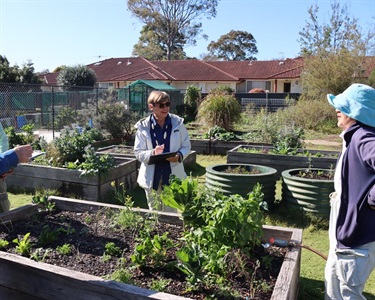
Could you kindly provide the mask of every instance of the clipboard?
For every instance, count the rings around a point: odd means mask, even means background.
[[[31,157],[31,160],[33,160],[37,157],[41,155],[47,154],[46,153],[46,152],[35,150],[34,150]]]
[[[148,165],[162,162],[166,162],[166,159],[170,157],[174,157],[177,153],[178,152],[168,152],[164,153],[156,155],[151,155],[148,164],[150,164]]]

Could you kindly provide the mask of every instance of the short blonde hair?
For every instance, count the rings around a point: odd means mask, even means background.
[[[166,102],[166,101],[170,101],[170,97],[167,93],[163,91],[159,91],[155,90],[156,91],[152,91],[149,96],[147,102],[149,104],[154,104]]]

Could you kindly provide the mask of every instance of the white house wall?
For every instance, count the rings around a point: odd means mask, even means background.
[[[228,86],[234,90],[236,91],[236,82],[179,82],[175,81],[177,82],[171,82],[170,85],[180,90],[184,93],[188,87],[192,85],[197,87],[201,89],[201,93],[208,93],[213,89],[222,86]]]
[[[274,82],[273,86],[275,87],[275,84],[277,87],[275,92],[278,93],[284,93],[284,83],[287,82],[291,83],[291,93],[302,93],[302,87],[301,80],[299,79],[293,79],[289,80],[277,80],[276,85]]]

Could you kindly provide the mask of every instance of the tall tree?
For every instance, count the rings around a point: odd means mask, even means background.
[[[332,12],[328,23],[319,23],[318,16],[319,8],[317,4],[310,6],[308,11],[309,17],[304,28],[299,33],[300,36],[299,41],[301,48],[301,54],[306,55],[315,54],[319,51],[320,52],[325,51],[331,53],[337,53],[344,49],[351,52],[354,51],[358,51],[358,54],[365,55],[368,49],[367,46],[374,35],[370,32],[364,35],[358,23],[358,19],[350,16],[346,5],[340,6],[340,3],[335,0],[331,4],[331,8]]]
[[[138,43],[134,45],[132,55],[137,56],[142,56],[147,59],[152,60],[167,60],[167,47],[162,39],[147,25],[144,25]],[[182,59],[186,59],[186,54],[183,50],[183,46],[185,42],[184,38],[181,36],[179,42],[176,38],[176,42],[171,52],[171,59],[175,60]]]
[[[64,89],[68,90],[75,86],[88,87],[93,87],[95,84],[97,79],[95,71],[83,65],[77,65],[72,67],[64,67],[61,69],[57,78],[58,85],[64,86]]]
[[[256,41],[251,33],[244,31],[236,30],[232,30],[228,33],[221,36],[217,42],[211,41],[207,48],[210,57],[216,57],[219,59],[230,61],[251,60],[257,60],[253,55],[257,54],[258,50],[256,46]]]
[[[143,23],[148,26],[147,31],[152,31],[165,46],[166,52],[166,59],[171,60],[173,51],[180,48],[178,46],[181,42],[181,38],[183,38],[181,46],[188,45],[195,45],[197,36],[201,33],[202,23],[198,22],[203,16],[210,18],[216,16],[216,9],[219,0],[128,0],[127,3],[128,10]]]
[[[303,87],[304,91],[302,97],[308,100],[313,100],[320,99],[326,101],[324,96],[328,93],[338,94],[345,90],[351,83],[364,81],[363,74],[366,53],[373,42],[374,36],[370,31],[365,35],[358,24],[358,19],[350,16],[346,5],[341,6],[336,0],[331,3],[331,13],[328,24],[319,22],[318,17],[319,7],[316,5],[311,6],[308,11],[310,19],[306,21],[306,26],[300,32],[300,39],[301,53],[305,56],[304,65],[304,71],[302,75]]]
[[[27,63],[23,64],[21,68],[17,65],[11,66],[8,60],[5,56],[0,56],[0,82],[5,83],[16,83],[33,84],[37,84],[42,82],[38,77],[33,66],[33,62],[29,61]]]

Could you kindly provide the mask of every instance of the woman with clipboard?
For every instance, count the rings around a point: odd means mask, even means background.
[[[189,136],[186,128],[183,123],[183,118],[169,112],[171,103],[169,95],[165,92],[161,91],[152,91],[148,98],[148,106],[152,113],[147,117],[137,122],[135,126],[136,132],[134,148],[135,156],[141,163],[137,181],[138,183],[145,191],[148,204],[150,210],[158,210],[172,212],[176,212],[176,210],[163,204],[159,198],[155,196],[155,191],[158,196],[161,192],[163,185],[168,185],[170,175],[173,174],[182,179],[186,178],[183,162],[190,152],[191,146]]]

